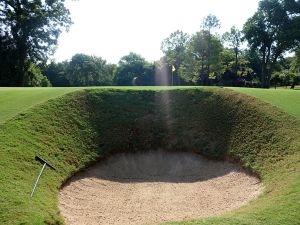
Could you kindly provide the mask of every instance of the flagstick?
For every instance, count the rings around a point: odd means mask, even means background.
[[[174,73],[176,70],[176,69],[173,64],[171,69],[172,73],[172,86],[174,86]]]

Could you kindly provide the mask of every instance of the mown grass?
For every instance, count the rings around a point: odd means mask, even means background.
[[[230,88],[232,89],[239,92],[261,99],[261,100],[276,106],[282,110],[295,117],[300,120],[300,90],[298,89],[293,90],[289,89],[267,89],[247,88]]]
[[[152,89],[124,88],[120,89],[103,89],[83,90],[53,99],[16,116],[0,126],[0,184],[0,220],[1,224],[63,224],[63,219],[59,213],[58,204],[59,187],[73,174],[98,159],[120,151],[138,151],[161,148],[174,151],[194,151],[215,159],[228,159],[233,160],[260,176],[265,186],[265,192],[260,198],[237,210],[219,217],[191,221],[169,223],[173,224],[298,224],[300,220],[300,144],[300,126],[299,121],[269,105],[233,91],[219,88],[173,90]],[[29,199],[30,192],[41,166],[33,159],[37,153],[54,164],[58,171],[46,170],[33,198]]]
[[[0,88],[0,124],[22,112],[27,109],[35,105],[40,104],[48,100],[65,94],[79,89],[77,88]]]

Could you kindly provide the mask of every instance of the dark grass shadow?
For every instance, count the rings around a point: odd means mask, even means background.
[[[156,91],[134,90],[108,90],[101,92],[94,90],[90,90],[87,95],[90,115],[90,124],[98,134],[98,138],[94,141],[99,147],[99,153],[102,155],[111,154],[119,152],[138,152],[142,150],[148,150],[157,149],[193,151],[214,159],[222,159],[226,156],[229,149],[229,143],[231,131],[232,119],[232,115],[226,104],[222,98],[212,92],[199,89],[194,89],[190,90],[178,90]]]
[[[184,183],[203,181],[223,176],[233,172],[245,172],[241,167],[225,162],[232,143],[230,143],[232,132],[232,128],[236,122],[235,110],[239,108],[239,101],[229,103],[227,98],[213,91],[202,89],[154,91],[136,90],[112,90],[103,91],[93,90],[87,91],[87,101],[90,123],[98,135],[94,143],[98,146],[97,153],[102,159],[97,165],[91,166],[70,179],[67,183],[85,178],[94,177],[101,179],[125,183],[148,182],[161,182]],[[140,156],[143,163],[139,162],[134,156],[120,158],[120,155],[132,153],[138,155],[142,152],[148,152],[155,149],[163,149],[169,152],[177,152],[183,156],[170,160],[172,153],[155,157],[148,156],[144,154]],[[183,152],[191,152],[186,154],[197,154],[198,161],[183,155]],[[213,160],[203,160],[202,156]],[[110,163],[119,158],[118,163]]]
[[[98,147],[98,155],[107,159],[74,176],[69,182],[87,177],[92,177],[119,182],[163,182],[184,183],[202,181],[222,176],[235,171],[241,171],[241,168],[223,161],[210,161],[199,159],[200,155],[213,159],[224,160],[229,150],[229,144],[232,120],[230,112],[223,100],[213,92],[200,89],[182,90],[149,91],[141,90],[111,90],[102,91],[92,90],[87,91],[88,110],[91,125],[98,135],[95,141]],[[182,159],[169,160],[170,154],[161,154],[158,158],[150,157],[141,164],[134,161],[134,157],[124,158],[115,166],[109,166],[108,160],[116,158],[111,156],[129,153],[149,152],[154,149],[163,149],[170,152],[177,152],[182,155]],[[199,161],[196,163],[187,156],[183,155],[183,152],[193,152],[185,154],[198,154]],[[109,170],[103,168],[97,172],[97,167],[104,165],[108,166]],[[147,154],[140,158],[145,158]]]

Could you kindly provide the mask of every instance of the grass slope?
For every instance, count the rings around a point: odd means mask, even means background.
[[[276,106],[282,110],[294,116],[298,119],[300,120],[300,89],[295,90],[285,89],[267,89],[247,88],[229,88],[234,90],[260,99]]]
[[[265,193],[258,199],[246,206],[220,217],[187,222],[175,222],[171,224],[298,224],[300,220],[300,143],[300,122],[272,106],[230,90],[213,88],[203,89],[167,90],[169,91],[129,89],[125,88],[121,90],[107,89],[81,90],[49,101],[13,118],[0,126],[0,184],[0,220],[1,224],[62,224],[63,220],[57,208],[59,187],[73,174],[98,159],[120,151],[137,151],[162,148],[174,151],[194,151],[216,159],[225,158],[236,161],[260,176],[265,185]],[[41,166],[34,159],[35,153],[50,161],[57,167],[57,171],[46,170],[33,199],[28,197]]]
[[[48,100],[65,94],[79,89],[77,88],[0,88],[0,124],[22,112],[27,109],[35,105],[39,104]]]
[[[0,124],[8,120],[30,108],[36,105],[43,103],[48,100],[74,91],[82,89],[86,89],[86,87],[68,87],[36,88],[38,87],[30,88],[20,88],[0,87]],[[131,87],[94,87],[92,88],[103,89],[109,88],[125,90],[129,89],[130,90],[137,90],[135,89],[142,90],[140,89],[147,90],[163,90],[176,89],[176,87],[165,86],[157,87],[135,87],[129,86]],[[191,88],[189,87],[179,87],[182,89],[187,88]]]

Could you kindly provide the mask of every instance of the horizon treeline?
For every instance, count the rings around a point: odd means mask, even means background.
[[[165,56],[154,62],[148,62],[141,55],[131,52],[121,58],[118,64],[111,64],[101,57],[87,55],[79,53],[74,55],[69,61],[47,63],[57,44],[57,38],[63,29],[67,29],[72,24],[68,10],[64,6],[64,0],[53,0],[57,4],[47,2],[43,3],[23,2],[23,7],[19,8],[10,1],[0,1],[0,86],[106,86],[117,85],[121,86],[140,85],[146,86],[163,85],[183,85],[263,87],[297,85],[300,81],[300,2],[296,0],[262,0],[253,16],[248,19],[241,30],[234,26],[228,31],[223,34],[218,33],[221,23],[217,17],[211,14],[205,17],[199,27],[199,31],[193,34],[188,34],[178,30],[172,33],[161,42],[161,49]],[[35,16],[39,9],[44,17]],[[22,13],[27,16],[20,17]],[[44,4],[48,4],[46,9]]]

